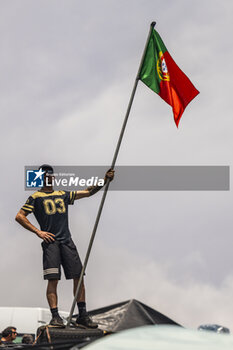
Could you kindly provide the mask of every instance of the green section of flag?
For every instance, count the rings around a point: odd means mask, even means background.
[[[157,63],[159,59],[159,53],[161,52],[163,53],[167,51],[166,47],[163,42],[158,32],[153,29],[151,33],[143,63],[140,73],[139,77],[141,81],[142,81],[150,88],[155,92],[159,94],[160,90],[160,84],[161,80],[158,74],[157,67]]]

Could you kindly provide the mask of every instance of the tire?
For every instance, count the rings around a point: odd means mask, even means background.
[[[37,341],[37,344],[52,342],[63,341],[72,341],[76,340],[80,342],[87,340],[87,339],[92,340],[92,338],[98,338],[103,336],[104,334],[102,330],[98,329],[89,329],[71,328],[65,329],[67,328],[49,327],[48,326],[49,338],[50,336],[50,340],[49,342],[48,335],[46,329],[47,328],[43,326],[39,328],[38,327],[37,334],[38,336],[40,332],[41,333]]]

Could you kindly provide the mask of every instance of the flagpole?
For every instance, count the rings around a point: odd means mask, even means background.
[[[85,258],[82,270],[80,275],[78,284],[72,305],[68,319],[67,323],[66,328],[70,327],[72,317],[81,287],[82,282],[85,272],[88,261],[92,247],[96,233],[98,225],[102,211],[107,193],[109,187],[110,181],[108,178],[107,180],[102,197],[98,211],[96,219],[89,244]],[[157,22],[151,22],[150,29],[142,56],[137,74],[132,91],[130,98],[125,116],[121,130],[116,148],[111,165],[111,169],[114,170],[114,169],[119,151],[124,134],[127,123],[131,109],[140,76],[140,72],[142,67],[150,37],[156,23]]]

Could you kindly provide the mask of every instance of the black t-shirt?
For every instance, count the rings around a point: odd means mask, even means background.
[[[25,211],[29,213],[33,212],[39,224],[42,231],[46,231],[55,234],[55,239],[59,241],[65,241],[69,239],[71,235],[69,230],[68,221],[68,205],[73,204],[75,197],[75,192],[58,191],[54,191],[50,193],[42,192],[43,191],[38,191],[30,196],[22,208]]]

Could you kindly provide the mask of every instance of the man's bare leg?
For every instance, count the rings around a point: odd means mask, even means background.
[[[85,302],[85,290],[84,281],[82,280],[81,286],[77,300],[77,303],[81,302]],[[80,279],[76,278],[74,279],[73,280],[73,291],[74,297],[77,289],[77,288],[79,280]]]
[[[57,308],[57,303],[58,299],[57,294],[57,288],[58,280],[56,279],[52,280],[48,280],[48,282],[46,294],[49,306],[50,306],[50,309]]]
[[[84,281],[83,279],[81,285],[77,299],[77,304],[79,312],[79,316],[81,317],[85,316],[87,312],[86,311],[85,293],[85,290]],[[79,282],[79,278],[74,278],[73,281],[73,292],[74,296],[75,296],[77,288]]]
[[[48,303],[49,304],[52,315],[52,319],[50,322],[51,325],[58,326],[64,326],[64,325],[63,321],[58,312],[57,303],[58,302],[57,289],[58,280],[56,279],[52,280],[48,280],[47,290],[46,292]]]
[[[79,315],[75,322],[79,324],[89,328],[96,328],[99,326],[95,323],[94,323],[88,315],[86,309],[85,294],[85,290],[84,281],[82,281],[79,293],[77,300],[77,304],[79,312]],[[80,279],[76,278],[73,280],[74,286],[74,290],[73,288],[74,295],[75,295],[77,288],[79,280]]]

